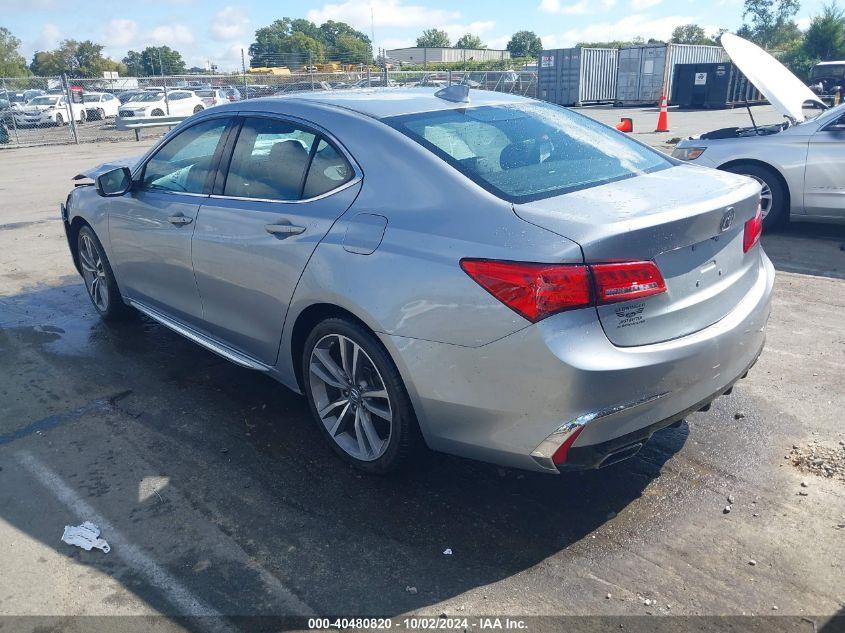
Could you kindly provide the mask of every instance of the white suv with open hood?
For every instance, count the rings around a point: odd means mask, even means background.
[[[762,185],[762,209],[765,227],[771,229],[790,220],[845,222],[845,103],[830,109],[805,85],[787,69],[767,53],[755,45],[734,35],[725,33],[721,38],[722,45],[738,68],[785,118],[782,124],[759,126],[752,120],[750,127],[734,127],[715,130],[680,141],[672,155],[676,158],[752,177]]]

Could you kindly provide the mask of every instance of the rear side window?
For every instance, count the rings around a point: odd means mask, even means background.
[[[235,145],[223,192],[226,196],[284,201],[292,201],[311,198],[325,194],[343,185],[354,177],[354,171],[343,155],[330,143],[314,132],[287,121],[269,118],[247,118],[242,127]]]
[[[351,166],[341,153],[326,141],[321,139],[319,143],[308,172],[302,196],[305,199],[316,197],[337,188],[352,179],[354,173]]]
[[[670,159],[586,117],[550,104],[532,102],[418,113],[385,119],[387,123],[427,148],[480,185],[503,199],[513,202],[524,202],[595,186],[674,166]]]
[[[284,201],[299,200],[316,135],[287,122],[275,119],[249,118],[243,124],[236,143],[224,188],[224,195],[249,198],[255,198]]]

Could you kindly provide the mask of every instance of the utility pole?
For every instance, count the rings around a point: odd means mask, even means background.
[[[249,97],[248,92],[247,75],[246,71],[244,50],[245,49],[241,48],[241,57],[243,77],[244,96],[247,100]]]

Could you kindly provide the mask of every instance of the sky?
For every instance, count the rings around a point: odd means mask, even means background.
[[[742,23],[742,0],[481,0],[371,0],[317,0],[294,2],[286,0],[144,0],[132,2],[79,0],[0,0],[0,23],[22,40],[22,51],[29,61],[34,51],[54,48],[61,39],[91,39],[105,45],[108,56],[120,60],[129,49],[140,50],[148,45],[166,44],[180,51],[188,66],[206,66],[208,61],[227,71],[240,68],[241,49],[247,50],[256,29],[282,17],[305,17],[319,24],[329,19],[347,22],[368,35],[373,29],[375,47],[388,49],[412,45],[424,28],[436,27],[446,30],[453,41],[466,32],[479,35],[489,48],[504,48],[513,31],[530,29],[540,36],[545,48],[566,47],[580,41],[625,40],[638,36],[666,39],[676,25],[697,22],[710,33],[722,27],[734,30]],[[820,11],[824,0],[803,0],[797,18],[804,29],[812,16]]]

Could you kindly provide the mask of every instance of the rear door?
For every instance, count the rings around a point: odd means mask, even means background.
[[[804,204],[806,213],[810,216],[824,217],[845,218],[845,114],[838,119],[826,125],[810,138],[805,173],[805,187]]]
[[[204,309],[205,329],[213,336],[264,364],[275,363],[286,312],[295,287],[313,251],[335,221],[351,206],[360,188],[360,177],[352,162],[337,145],[309,126],[275,117],[251,116],[244,119],[228,159],[222,163],[213,196],[202,202],[193,239],[193,267]]]

